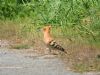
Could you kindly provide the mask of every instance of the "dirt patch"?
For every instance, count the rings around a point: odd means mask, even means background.
[[[75,71],[82,72],[86,71],[84,72],[91,71],[100,71],[100,63],[99,65],[100,61],[100,53],[99,49],[96,48],[96,47],[88,45],[88,44],[77,43],[73,42],[73,43],[67,40],[64,42],[68,42],[67,43],[63,43],[63,44],[60,42],[63,40],[59,40],[58,43],[60,43],[60,44],[64,46],[64,47],[68,53],[69,54],[60,53],[56,53],[58,54],[57,57],[61,59],[63,59],[61,60],[65,63],[66,69],[69,69]],[[37,56],[41,56],[46,54],[46,48],[47,48],[45,44],[44,44],[42,40],[38,40],[38,42],[35,38],[34,43],[35,44],[31,44],[32,41],[30,40],[26,40],[28,41],[23,40],[23,42],[14,42],[13,45],[14,46],[18,45],[24,48],[22,49],[23,48],[19,49],[16,50],[18,50],[23,54],[28,54],[30,55],[26,57],[30,57],[33,58],[34,56],[33,54],[35,53],[39,55]],[[6,47],[10,48],[7,46],[12,46],[8,44],[12,43],[6,40],[4,41],[3,39],[0,43],[1,43],[1,47]],[[29,45],[30,46],[29,49],[25,49],[26,47],[26,45]],[[25,47],[23,46],[24,44],[25,46]]]

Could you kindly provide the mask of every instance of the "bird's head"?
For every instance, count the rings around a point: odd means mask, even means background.
[[[50,24],[49,26],[45,26],[43,29],[43,32],[48,32],[46,33],[50,32],[51,28]]]

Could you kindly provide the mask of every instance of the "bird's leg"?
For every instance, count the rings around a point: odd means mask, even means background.
[[[60,50],[59,53],[60,55],[64,55],[63,54]]]
[[[53,51],[51,46],[48,46],[49,54],[52,54],[52,50]]]
[[[52,54],[52,50],[53,49],[49,48],[49,54]]]
[[[45,54],[51,54],[51,49],[50,48],[46,48]]]

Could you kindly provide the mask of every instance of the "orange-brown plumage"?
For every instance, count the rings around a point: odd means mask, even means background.
[[[51,35],[50,30],[51,32],[51,26],[45,26],[43,29],[44,41],[45,44],[50,48],[52,48],[57,49],[66,53],[67,53],[64,48],[60,46],[60,45],[56,43]]]

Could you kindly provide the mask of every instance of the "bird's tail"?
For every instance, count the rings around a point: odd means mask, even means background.
[[[62,51],[67,54],[67,53],[63,47],[58,44],[53,40],[49,42],[49,45],[54,48],[59,50]]]

